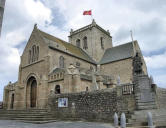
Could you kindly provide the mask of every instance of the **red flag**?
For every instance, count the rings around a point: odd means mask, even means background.
[[[91,10],[87,11],[85,11],[84,10],[83,15],[92,15],[92,14]]]

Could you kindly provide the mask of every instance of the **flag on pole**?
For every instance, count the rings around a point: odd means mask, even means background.
[[[92,15],[92,14],[91,10],[87,11],[85,11],[84,10],[83,15]]]

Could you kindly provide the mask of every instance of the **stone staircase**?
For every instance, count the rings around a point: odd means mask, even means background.
[[[47,109],[30,109],[28,110],[0,110],[0,120],[18,120],[23,122],[36,123],[45,123],[52,122],[56,121],[53,115],[49,112],[48,111]]]
[[[155,126],[159,127],[164,126],[166,127],[166,109],[154,109],[150,110],[146,110],[134,111],[134,113],[132,114],[130,119],[128,119],[128,124],[131,124],[127,126],[147,126],[147,113],[149,112],[153,113],[152,114],[153,121]]]

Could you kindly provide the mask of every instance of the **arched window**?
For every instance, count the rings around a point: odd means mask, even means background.
[[[36,46],[34,44],[32,47],[32,62],[35,62],[36,58]]]
[[[61,93],[60,90],[60,85],[56,85],[55,88],[55,94],[60,94]]]
[[[79,47],[80,47],[80,39],[77,39],[76,42],[76,46]]]
[[[33,45],[31,49],[30,51],[29,49],[29,54],[28,61],[29,65],[31,62],[34,62],[38,60],[39,58],[39,46]]]
[[[83,49],[86,49],[84,50],[88,49],[87,39],[86,35],[83,39]]]
[[[29,54],[28,61],[29,65],[31,62],[31,58],[32,54],[31,56],[31,50],[29,50]]]
[[[36,59],[37,61],[39,57],[39,46],[37,46]]]
[[[64,68],[64,57],[62,56],[60,56],[59,61],[59,66],[60,68]]]
[[[104,48],[104,46],[103,37],[100,37],[101,47],[103,50]]]

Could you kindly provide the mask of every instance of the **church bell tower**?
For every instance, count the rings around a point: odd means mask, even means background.
[[[69,37],[69,42],[74,45],[82,49],[83,50],[91,57],[97,62],[99,62],[103,55],[106,50],[107,49],[112,47],[112,36],[110,34],[109,30],[105,30],[97,24],[96,23],[94,19],[92,22],[92,23],[86,26],[76,30],[71,29]]]

